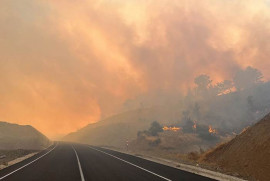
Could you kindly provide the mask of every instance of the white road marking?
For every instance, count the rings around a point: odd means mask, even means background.
[[[81,181],[85,181],[84,177],[81,166],[78,155],[76,151],[73,146],[72,144],[72,147],[75,153],[78,163],[80,173],[81,177]]]
[[[167,178],[157,174],[153,172],[139,166],[127,161],[113,155],[100,150],[92,147],[88,146],[89,148],[100,152],[115,158],[129,164],[138,168],[152,174],[161,178],[168,181],[173,181]]]
[[[41,158],[45,156],[55,149],[56,148],[58,144],[56,144],[53,149],[52,149],[41,156],[32,161],[21,167],[15,170],[4,176],[0,178],[0,180],[2,180],[12,174],[18,171],[31,164],[35,162]]]

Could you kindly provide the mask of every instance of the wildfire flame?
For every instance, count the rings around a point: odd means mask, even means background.
[[[177,127],[173,126],[175,127],[170,127],[164,126],[163,129],[165,131],[172,131],[176,132],[181,130],[182,128],[181,127]]]
[[[209,133],[213,134],[217,134],[217,130],[211,127],[213,126],[209,125],[209,131],[208,129]]]
[[[196,121],[194,121],[193,129],[196,129],[197,127]]]

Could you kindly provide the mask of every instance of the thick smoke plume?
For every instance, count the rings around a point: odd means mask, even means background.
[[[198,86],[193,81],[200,75],[208,75],[212,81],[211,87],[222,81],[225,86],[232,86],[230,91],[244,91],[250,82],[239,79],[248,66],[265,76],[260,81],[269,82],[270,54],[270,10],[269,1],[263,0],[254,1],[250,0],[229,1],[225,0],[214,1],[208,0],[203,1],[191,0],[166,1],[158,0],[140,1],[104,0],[66,1],[40,0],[0,0],[0,119],[11,122],[30,124],[52,137],[64,134],[82,127],[91,122],[95,122],[107,116],[127,110],[142,107],[153,106],[162,104],[167,106],[172,101],[184,99],[185,95]],[[224,123],[229,130],[233,121],[225,122],[227,114],[224,112]],[[255,99],[254,95],[248,99],[251,109]],[[217,107],[210,107],[213,111]]]

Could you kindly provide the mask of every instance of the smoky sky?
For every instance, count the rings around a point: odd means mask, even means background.
[[[259,69],[263,74],[265,80],[269,80],[270,56],[270,9],[268,1],[260,0],[256,1],[248,0],[231,1],[223,0],[216,1],[208,0],[203,1],[189,0],[166,1],[160,0],[137,1],[109,0],[64,1],[43,0],[39,1],[29,0],[1,0],[0,6],[0,120],[32,125],[50,137],[57,137],[113,114],[121,112],[122,105],[128,100],[143,95],[155,94],[160,91],[173,95],[185,93],[187,89],[194,86],[193,79],[200,74],[209,74],[215,83],[226,79],[231,80],[237,71],[249,66]]]

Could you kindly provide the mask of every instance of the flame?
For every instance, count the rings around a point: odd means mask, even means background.
[[[211,127],[213,126],[209,125],[209,133],[213,134],[217,134],[217,130]]]
[[[170,127],[164,126],[163,129],[165,131],[172,131],[176,132],[181,130],[182,128],[181,127],[177,127],[173,126],[175,127]]]
[[[194,121],[193,129],[195,129],[196,131],[197,126],[196,121]]]

